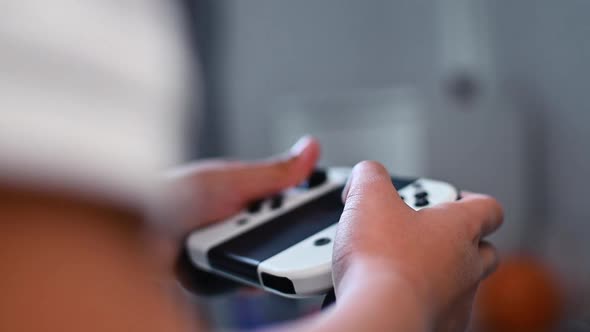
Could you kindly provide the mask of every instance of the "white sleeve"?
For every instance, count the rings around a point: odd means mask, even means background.
[[[69,0],[46,1],[40,0],[4,0],[0,12],[0,150],[0,181],[56,187],[81,194],[140,203],[149,197],[162,169],[178,161],[182,148],[182,113],[187,107],[189,73],[184,31],[177,8],[172,6],[172,1],[149,0],[87,1]]]

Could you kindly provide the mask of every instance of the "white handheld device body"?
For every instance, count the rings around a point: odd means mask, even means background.
[[[333,240],[343,207],[341,200],[341,192],[350,173],[350,168],[330,168],[326,170],[316,170],[303,185],[291,189],[267,199],[252,203],[248,208],[225,220],[197,230],[190,234],[186,242],[187,251],[191,260],[198,268],[287,297],[304,297],[325,294],[333,287],[331,269]],[[459,198],[459,191],[453,186],[444,182],[422,178],[391,178],[400,195],[408,205],[416,210],[444,202],[454,201]]]

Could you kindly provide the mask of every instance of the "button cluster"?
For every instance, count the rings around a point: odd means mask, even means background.
[[[279,193],[269,198],[256,200],[250,203],[247,208],[247,212],[251,214],[259,213],[262,209],[265,201],[268,201],[270,209],[275,210],[281,208],[283,205],[285,197],[283,193]],[[327,174],[325,170],[319,169],[315,169],[310,175],[303,183],[298,186],[299,188],[308,189],[317,187],[321,185],[327,181]],[[247,221],[241,220],[238,224],[245,224]]]
[[[424,207],[429,205],[430,204],[428,198],[428,192],[423,189],[420,183],[419,184],[418,182],[413,185],[416,190],[414,195],[415,199],[415,201],[414,205],[417,207]]]
[[[260,199],[250,203],[247,209],[249,213],[256,213],[260,211],[262,207],[263,201],[264,200]]]

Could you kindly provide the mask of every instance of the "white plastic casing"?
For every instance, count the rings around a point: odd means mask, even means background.
[[[244,283],[260,287],[277,294],[289,297],[303,297],[323,294],[333,287],[331,271],[333,241],[325,245],[320,246],[314,245],[315,241],[322,238],[334,239],[337,227],[336,223],[258,263],[257,271],[258,275],[258,284],[254,283],[232,273],[213,268],[207,258],[209,250],[224,242],[276,218],[321,196],[335,189],[344,185],[350,172],[350,168],[328,168],[327,173],[327,179],[323,184],[311,189],[294,188],[286,191],[284,201],[281,207],[277,209],[271,209],[268,202],[264,203],[260,211],[251,214],[245,210],[228,219],[195,231],[188,238],[186,244],[191,261],[199,268]],[[420,178],[411,184],[398,190],[399,194],[403,197],[408,205],[416,210],[441,203],[457,200],[459,194],[456,188],[446,182]],[[260,277],[263,272],[274,276],[288,278],[293,285],[296,294],[286,294],[275,289],[265,286]],[[414,195],[418,190],[427,192],[429,204],[423,207],[415,207],[416,199]]]

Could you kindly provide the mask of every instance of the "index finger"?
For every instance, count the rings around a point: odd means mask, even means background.
[[[490,196],[482,194],[468,192],[462,191],[460,200],[452,203],[454,205],[463,209],[467,212],[471,220],[476,223],[474,236],[479,239],[484,237],[494,232],[502,225],[504,218],[503,208],[497,200]]]

